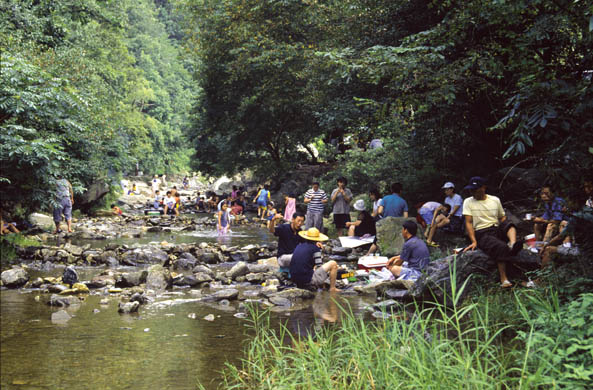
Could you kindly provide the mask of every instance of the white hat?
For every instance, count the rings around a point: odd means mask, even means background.
[[[442,187],[442,189],[455,188],[455,185],[451,182],[446,182]]]
[[[365,203],[363,199],[360,199],[356,201],[353,206],[355,210],[360,211],[366,210],[365,209]]]

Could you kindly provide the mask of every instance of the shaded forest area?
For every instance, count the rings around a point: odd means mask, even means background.
[[[385,191],[393,180],[403,182],[408,194],[439,188],[446,178],[461,184],[474,174],[488,176],[506,167],[539,168],[555,183],[568,191],[578,189],[582,175],[589,174],[593,161],[593,94],[592,83],[593,7],[590,3],[564,0],[472,1],[395,0],[275,1],[247,0],[183,0],[189,48],[194,57],[202,91],[190,135],[197,151],[196,167],[204,171],[229,172],[254,167],[263,176],[284,179],[297,163],[336,162],[327,180],[343,175],[349,178],[352,190],[363,192],[374,185]],[[384,149],[366,150],[371,139],[382,139]]]
[[[0,107],[1,199],[20,202],[23,211],[50,207],[51,199],[46,193],[55,172],[65,172],[79,194],[99,179],[111,182],[138,169],[146,173],[176,173],[196,169],[208,176],[252,170],[261,178],[282,182],[298,164],[325,164],[329,172],[322,180],[331,181],[340,174],[349,178],[352,190],[362,192],[373,186],[385,191],[393,180],[402,182],[408,194],[436,195],[445,179],[461,184],[471,175],[488,176],[512,167],[541,169],[550,180],[568,192],[577,192],[583,176],[592,174],[593,148],[593,6],[584,1],[552,0],[489,1],[377,0],[172,0],[110,1],[92,0],[26,1],[4,0],[0,4],[0,46],[1,52]],[[382,139],[383,148],[368,150],[371,139]]]

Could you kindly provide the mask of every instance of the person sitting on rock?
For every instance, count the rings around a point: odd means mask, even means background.
[[[158,210],[162,205],[163,203],[163,199],[161,195],[160,194],[160,190],[155,190],[155,196],[153,204],[153,208]]]
[[[166,215],[169,213],[173,213],[173,212],[177,215],[179,215],[179,213],[176,207],[175,208],[176,204],[175,197],[174,199],[171,195],[171,191],[167,191],[166,196],[163,201],[164,209],[164,215]]]
[[[389,259],[386,266],[398,280],[407,280],[416,281],[421,275],[422,270],[427,266],[430,260],[430,254],[428,248],[424,242],[416,236],[418,227],[416,223],[412,221],[403,221],[401,234],[405,241],[400,254]]]
[[[536,241],[542,241],[549,242],[551,238],[557,234],[559,230],[560,223],[566,219],[563,212],[566,206],[565,200],[555,195],[551,186],[543,186],[540,192],[541,199],[544,203],[544,212],[542,216],[534,218],[534,230]]]
[[[0,234],[20,233],[20,232],[16,226],[16,223],[5,223],[4,220],[4,214],[0,212]]]
[[[408,218],[408,207],[407,203],[400,195],[403,186],[399,183],[393,183],[391,187],[392,194],[386,196],[382,198],[383,205],[379,206],[379,214],[383,217],[401,217]]]
[[[512,283],[508,280],[506,272],[506,263],[522,249],[522,242],[517,239],[516,227],[506,217],[505,212],[498,197],[486,194],[486,180],[477,176],[471,178],[465,189],[471,191],[473,197],[465,198],[463,205],[463,212],[466,222],[466,229],[471,242],[462,252],[479,248],[496,261],[499,273],[502,288],[512,287]]]
[[[459,194],[455,193],[455,187],[452,182],[448,182],[443,185],[442,189],[444,190],[446,197],[444,201],[444,205],[449,205],[450,209],[446,215],[448,223],[443,226],[443,230],[451,233],[458,234],[463,233],[464,220],[462,212],[463,198]]]
[[[123,211],[116,205],[115,204],[111,204],[111,208],[113,215],[117,216],[121,216],[123,215]]]
[[[231,214],[235,216],[242,215],[243,213],[243,208],[241,205],[238,201],[232,201],[231,206]]]
[[[294,250],[298,244],[302,241],[299,235],[302,226],[305,220],[305,215],[300,212],[294,212],[290,223],[280,224],[276,226],[276,224],[281,222],[284,217],[282,214],[278,213],[272,218],[268,226],[269,231],[277,237],[278,237],[278,246],[277,257],[278,265],[282,268],[289,268]]]
[[[358,237],[369,236],[376,236],[376,225],[375,220],[369,212],[365,210],[365,204],[363,199],[360,199],[355,202],[353,206],[355,210],[359,211],[359,214],[355,222],[346,222],[346,226],[348,229],[348,236],[354,236]]]
[[[450,225],[450,220],[448,215],[450,215],[451,207],[449,204],[444,204],[435,209],[433,213],[432,221],[427,238],[427,244],[436,247],[440,246],[433,240],[435,234],[438,229],[443,228]]]
[[[319,232],[318,228],[311,228],[305,231],[300,231],[299,235],[307,241],[299,243],[294,250],[290,264],[290,268],[291,280],[300,288],[304,288],[308,289],[315,288],[322,288],[329,277],[330,292],[336,292],[340,291],[336,286],[338,264],[332,260],[322,265],[321,252],[323,246],[321,242],[329,240],[327,236]]]
[[[268,203],[264,216],[264,218],[267,222],[267,226],[269,226],[272,219],[277,213],[277,211],[274,206],[274,202],[269,202],[271,203]]]

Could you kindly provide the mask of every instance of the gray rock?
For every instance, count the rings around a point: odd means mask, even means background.
[[[269,300],[270,302],[275,305],[278,306],[290,307],[292,305],[291,300],[288,299],[280,296],[273,296],[269,298]]]
[[[10,288],[17,288],[23,286],[29,280],[29,276],[27,272],[22,268],[14,268],[5,271],[1,273],[0,277],[4,286]]]
[[[247,314],[243,312],[238,312],[240,313],[235,313],[233,316],[236,318],[242,319],[247,318]]]
[[[149,268],[148,273],[146,280],[146,285],[147,289],[151,289],[157,291],[161,291],[166,289],[172,283],[171,276],[168,270],[164,269],[161,265],[154,265]]]
[[[77,207],[81,206],[85,209],[89,208],[96,202],[109,192],[109,185],[100,179],[99,181],[92,183],[88,188],[79,198],[80,205],[78,203]]]
[[[141,304],[146,304],[150,302],[149,298],[142,293],[136,292],[130,298],[130,302],[137,302]]]
[[[30,282],[31,287],[36,288],[40,287],[44,282],[42,278],[38,277],[36,279]]]
[[[98,275],[94,277],[93,277],[91,281],[86,283],[87,287],[92,288],[102,288],[108,285],[115,285],[116,282],[115,278],[111,275]]]
[[[376,319],[387,319],[391,317],[391,314],[384,312],[380,311],[376,311],[372,313],[372,316]]]
[[[403,218],[387,217],[378,221],[376,225],[377,235],[377,244],[379,248],[379,252],[384,256],[393,256],[400,253],[404,243],[404,239],[401,235],[402,225],[405,221],[409,221],[416,222],[416,220],[412,218]],[[418,232],[422,232],[422,228],[418,224]]]
[[[34,213],[29,216],[28,220],[33,228],[39,228],[43,230],[50,230],[55,229],[55,225],[52,217],[44,214],[38,213]]]
[[[247,264],[244,262],[239,262],[230,269],[226,274],[226,276],[232,279],[234,279],[239,276],[243,276],[247,274],[249,271]]]
[[[405,280],[393,280],[391,281],[383,281],[375,282],[367,284],[355,286],[354,289],[357,292],[363,294],[374,294],[376,293],[380,295],[384,293],[386,290],[395,288],[400,289],[409,289],[413,287],[414,282]]]
[[[257,284],[261,283],[266,280],[265,275],[266,274],[260,273],[250,273],[245,276],[245,278],[246,280],[251,283],[257,283]]]
[[[63,307],[67,307],[74,304],[79,304],[80,302],[79,298],[75,296],[63,296],[55,294],[52,294],[48,302],[48,305],[52,306]]]
[[[300,299],[312,299],[316,296],[312,291],[301,289],[296,288],[287,289],[279,292],[273,291],[264,291],[263,294],[269,298],[276,297],[285,298],[291,301],[294,301]]]
[[[210,295],[203,298],[203,300],[208,301],[219,301],[225,299],[230,301],[231,300],[236,300],[238,296],[239,292],[237,289],[223,289],[225,290],[220,290]]]
[[[118,312],[121,313],[128,314],[130,313],[137,312],[140,305],[140,303],[136,301],[132,301],[134,302],[128,302],[124,303],[120,302],[118,306]]]
[[[199,256],[199,260],[207,264],[215,264],[219,263],[220,260],[218,254],[211,252],[204,252]]]
[[[263,273],[271,271],[275,268],[266,264],[248,264],[248,269],[249,273]]]
[[[210,315],[205,316],[203,319],[211,322],[215,320],[215,316],[212,314],[208,314]]]
[[[234,252],[230,254],[230,257],[232,261],[237,262],[246,262],[250,261],[250,253],[247,251],[243,251],[245,252]]]
[[[207,273],[201,272],[194,274],[193,276],[196,281],[196,283],[200,283],[209,282],[213,280],[213,279],[212,275]]]
[[[175,265],[175,269],[191,269],[195,267],[198,260],[194,257],[191,253],[185,252],[176,260]]]
[[[333,248],[332,249],[332,254],[336,255],[345,256],[352,252],[352,250],[351,248],[339,247],[335,247]]]
[[[214,271],[212,270],[208,267],[204,265],[196,265],[192,270],[192,271],[194,274],[199,273],[205,273],[213,277],[214,277]]]
[[[398,306],[400,303],[395,300],[391,299],[386,300],[382,301],[381,301],[373,305],[374,308],[378,310],[382,310],[390,308],[394,306]]]
[[[60,310],[51,314],[51,322],[55,324],[64,324],[68,322],[72,317],[64,310]]]
[[[138,286],[143,283],[147,281],[148,272],[145,270],[142,271],[125,273],[117,275],[115,283],[115,286],[122,288]]]

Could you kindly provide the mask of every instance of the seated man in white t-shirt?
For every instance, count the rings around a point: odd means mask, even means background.
[[[463,252],[479,248],[496,261],[500,275],[501,287],[505,288],[513,286],[506,276],[506,263],[522,249],[522,242],[517,240],[515,226],[507,220],[501,203],[498,197],[486,194],[485,178],[477,177],[472,177],[469,184],[464,188],[472,191],[472,197],[466,198],[463,203],[463,213],[466,223],[466,227],[471,243]]]

